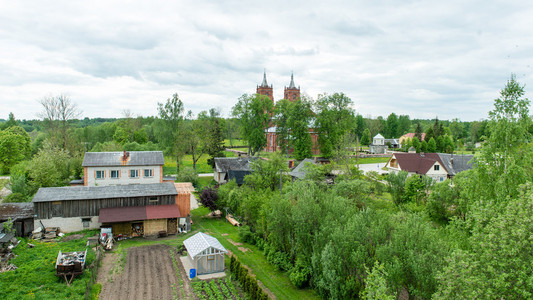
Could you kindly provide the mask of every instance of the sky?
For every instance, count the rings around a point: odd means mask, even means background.
[[[227,117],[242,94],[254,94],[266,71],[268,83],[273,85],[275,100],[282,99],[284,87],[289,85],[291,73],[303,94],[315,99],[320,95],[341,92],[353,100],[355,112],[367,117],[388,116],[391,112],[416,118],[450,120],[456,117],[463,121],[486,119],[494,101],[512,74],[525,86],[526,98],[533,81],[533,2],[529,1],[297,1],[53,1],[0,1],[0,118],[6,119],[11,111],[17,119],[35,119],[42,110],[39,100],[51,96],[66,95],[78,106],[82,117],[123,117],[127,112],[135,116],[156,116],[158,105],[177,92],[186,109],[196,113],[216,107]]]

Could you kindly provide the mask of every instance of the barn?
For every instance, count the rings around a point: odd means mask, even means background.
[[[196,268],[196,272],[198,275],[222,272],[224,271],[224,261],[227,251],[217,239],[204,233],[200,232],[184,241],[184,245],[187,250],[188,258],[194,268]]]
[[[116,224],[112,227],[124,234],[129,235],[139,228],[139,222],[143,228],[142,232],[146,234],[145,223],[149,233],[153,233],[156,229],[167,228],[173,224],[178,224],[179,219],[189,219],[187,216],[189,212],[181,212],[176,202],[178,194],[172,183],[156,183],[149,184],[106,186],[89,186],[41,188],[34,197],[32,201],[35,207],[35,224],[38,228],[41,223],[46,227],[60,227],[63,232],[79,231],[85,229],[101,228],[102,223]],[[129,226],[129,231],[124,228]]]

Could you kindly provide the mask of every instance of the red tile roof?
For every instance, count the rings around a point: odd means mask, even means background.
[[[182,217],[176,204],[170,204],[168,205],[157,205],[141,206],[127,207],[105,208],[100,209],[99,214],[99,223],[112,223],[132,221],[137,221],[154,219],[173,218],[177,218]]]
[[[437,161],[443,167],[445,171],[449,172],[445,167],[443,163],[437,153],[427,153],[423,154],[419,153],[395,153],[394,156],[398,163],[400,169],[402,170],[419,174],[426,174]]]

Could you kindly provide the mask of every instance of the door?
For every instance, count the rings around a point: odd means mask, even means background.
[[[167,219],[167,233],[170,234],[176,234],[177,230],[177,219],[175,218],[170,218],[172,219]]]

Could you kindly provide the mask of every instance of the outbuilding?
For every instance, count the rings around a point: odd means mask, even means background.
[[[222,272],[224,271],[224,261],[227,251],[217,239],[211,236],[201,232],[200,232],[184,241],[184,245],[187,250],[188,259],[196,270],[198,275]]]

